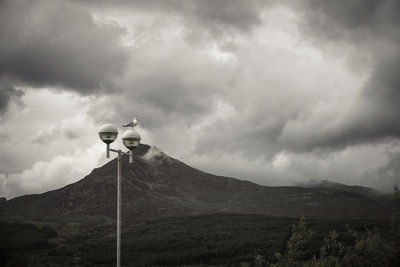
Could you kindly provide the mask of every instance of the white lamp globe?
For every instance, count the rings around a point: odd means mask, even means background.
[[[107,144],[109,144],[111,143],[117,138],[118,134],[118,130],[111,124],[105,124],[100,128],[99,132],[99,136],[102,141]]]
[[[132,129],[128,129],[130,130],[125,131],[122,137],[123,144],[130,150],[132,150],[138,146],[139,146],[141,138],[139,134],[134,130]]]

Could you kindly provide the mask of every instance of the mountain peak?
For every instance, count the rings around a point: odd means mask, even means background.
[[[391,205],[387,200],[373,199],[349,190],[350,186],[334,186],[308,187],[271,187],[261,186],[251,182],[232,178],[217,176],[200,171],[170,157],[154,146],[142,144],[134,152],[134,164],[128,164],[128,157],[124,155],[122,159],[122,215],[124,220],[131,223],[141,222],[153,217],[219,213],[250,213],[283,216],[337,216],[380,217],[389,216]],[[103,166],[94,170],[88,175],[79,181],[59,189],[41,194],[18,197],[0,204],[0,214],[37,216],[92,215],[111,217],[116,217],[117,161],[113,159]]]
[[[157,147],[153,146],[148,146],[146,153],[141,156],[141,158],[148,162],[155,161],[157,161],[161,159],[166,159],[169,157],[160,150]]]

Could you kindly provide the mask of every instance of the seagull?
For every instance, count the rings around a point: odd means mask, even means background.
[[[139,118],[138,120],[135,116],[131,122],[126,122],[128,123],[123,124],[123,127],[132,127],[132,128],[136,126],[138,124]]]

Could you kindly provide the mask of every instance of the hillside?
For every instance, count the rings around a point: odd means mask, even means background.
[[[217,176],[200,171],[166,155],[154,147],[142,145],[136,150],[133,164],[129,164],[127,157],[123,157],[122,188],[122,219],[129,224],[133,224],[157,217],[221,213],[247,213],[280,216],[296,216],[365,217],[386,218],[390,216],[392,199],[388,197],[374,195],[370,197],[362,190],[354,190],[351,186],[294,187],[271,187],[261,186],[251,182],[225,177]],[[7,201],[0,204],[0,215],[25,215],[41,217],[92,215],[110,217],[115,217],[116,203],[116,158],[101,167],[96,169],[79,181],[59,189],[40,194],[22,196]]]

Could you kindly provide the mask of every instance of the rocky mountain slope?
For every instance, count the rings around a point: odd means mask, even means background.
[[[251,182],[230,178],[217,176],[200,171],[166,155],[154,147],[142,145],[135,150],[134,164],[129,164],[127,157],[123,157],[122,178],[122,216],[124,221],[133,224],[154,217],[220,213],[246,213],[282,216],[337,216],[387,218],[391,213],[392,202],[390,196],[376,196],[370,197],[362,191],[353,189],[347,185],[314,187],[310,188],[302,187],[271,187],[261,186]],[[115,217],[116,213],[116,173],[117,163],[115,158],[101,167],[93,170],[89,175],[77,182],[59,189],[40,194],[22,196],[7,201],[0,204],[0,214],[7,215],[25,215],[42,217],[92,215]]]

